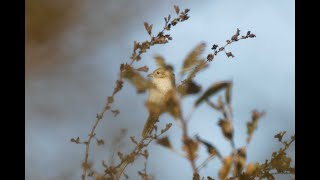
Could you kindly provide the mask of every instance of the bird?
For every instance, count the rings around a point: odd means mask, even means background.
[[[175,77],[174,73],[173,73],[171,68],[165,67],[160,67],[155,70],[151,73],[147,75],[151,80],[151,86],[148,88],[149,94],[145,104],[149,112],[149,115],[143,129],[142,134],[143,139],[148,137],[149,133],[153,130],[155,123],[157,122],[160,115],[167,112],[172,115],[176,119],[181,118],[180,103],[176,92]],[[131,162],[126,161],[122,163],[116,175],[116,179],[120,178],[120,177],[126,166]]]
[[[149,112],[149,115],[142,132],[142,136],[143,138],[147,137],[149,133],[153,130],[155,124],[158,120],[159,116],[164,113],[167,112],[172,115],[175,119],[179,118],[181,114],[180,109],[180,105],[178,97],[176,93],[175,76],[171,69],[164,67],[160,67],[148,75],[149,79],[150,77],[152,86],[149,89],[149,94],[146,102],[146,106]]]

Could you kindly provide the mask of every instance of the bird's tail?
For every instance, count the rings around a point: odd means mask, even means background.
[[[146,123],[142,132],[142,137],[145,138],[152,130],[159,117],[159,114],[157,113],[150,113]]]

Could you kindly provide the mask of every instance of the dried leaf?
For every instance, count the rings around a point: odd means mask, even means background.
[[[238,41],[238,36],[240,35],[240,31],[237,27],[237,31],[236,34],[232,36],[231,40],[234,41]]]
[[[247,143],[249,143],[252,137],[252,135],[254,131],[257,127],[258,122],[261,117],[266,113],[262,112],[258,112],[257,110],[253,110],[255,111],[252,111],[252,115],[251,122],[248,122],[247,125],[247,132],[248,136],[247,139]]]
[[[146,158],[144,159],[148,159],[149,154],[146,148],[143,154],[143,156]]]
[[[114,102],[113,96],[109,96],[107,99],[108,103],[110,104]]]
[[[137,61],[141,60],[141,58],[140,54],[136,54],[135,51],[130,58],[131,59],[135,61]]]
[[[89,169],[89,171],[92,167],[93,163],[91,162],[89,162],[85,163],[87,162],[82,162],[82,164],[81,165],[83,169]]]
[[[200,180],[200,175],[198,173],[194,173],[193,176],[193,180]]]
[[[133,52],[134,52],[138,49],[140,48],[140,43],[136,41],[134,41]]]
[[[164,68],[168,65],[165,63],[165,59],[161,56],[159,55],[155,55],[157,56],[154,56],[154,58],[156,61],[157,66],[160,67]]]
[[[104,145],[104,140],[102,139],[98,140],[100,139],[96,139],[97,145],[99,146],[100,145]]]
[[[150,86],[151,88],[151,82],[147,80],[135,70],[129,65],[127,63],[125,66],[125,70],[121,72],[122,77],[123,77],[128,80],[129,80],[129,82],[135,86],[137,90],[137,93],[142,93],[146,91]]]
[[[161,134],[162,134],[171,128],[172,124],[173,123],[167,123],[165,128],[161,130]]]
[[[123,71],[125,68],[125,64],[122,63],[120,66],[120,71]]]
[[[172,149],[172,147],[169,139],[166,135],[166,137],[164,137],[160,139],[157,140],[157,142],[158,144],[170,149]]]
[[[207,59],[207,60],[211,62],[214,58],[214,55],[212,54],[208,54]]]
[[[180,16],[179,17],[181,22],[186,20],[190,18],[189,17],[185,12],[181,12]]]
[[[186,84],[191,82],[189,81],[193,81],[192,80],[196,75],[199,72],[204,69],[208,67],[208,65],[206,61],[205,60],[201,60],[197,62],[197,66],[196,64],[190,73],[189,73],[188,77],[184,80],[183,79],[182,84]]]
[[[178,19],[176,18],[171,21],[172,26],[174,26],[178,23]]]
[[[121,161],[122,160],[124,159],[123,152],[122,154],[119,150],[117,153],[117,154]]]
[[[209,176],[208,175],[207,180],[215,180]]]
[[[205,100],[209,98],[211,96],[217,93],[221,90],[227,88],[231,82],[227,81],[223,81],[225,82],[220,82],[216,83],[207,89],[201,97],[197,99],[196,103],[194,104],[197,106]]]
[[[214,44],[211,49],[214,50],[216,50],[218,46],[217,44]]]
[[[113,112],[114,117],[115,117],[121,112],[117,109],[115,110],[111,110],[112,114]]]
[[[138,67],[137,71],[148,72],[149,70],[150,69],[146,66],[144,66],[139,68]]]
[[[136,141],[134,136],[130,136],[130,140],[135,144],[138,144],[138,142]]]
[[[201,90],[201,86],[200,86],[197,84],[192,80],[190,81],[188,81],[179,85],[177,88],[178,93],[182,96],[190,95],[199,93]]]
[[[282,173],[289,169],[290,168],[291,158],[287,156],[286,152],[285,152],[280,149],[278,153],[273,154],[273,158],[271,160],[270,164],[272,167],[273,168],[277,170],[277,172]]]
[[[127,174],[126,175],[124,171],[123,173],[124,177],[127,179],[129,179],[129,176]]]
[[[222,130],[224,136],[229,140],[231,140],[233,136],[233,131],[230,121],[225,119],[222,119],[218,122],[220,123],[218,123]]]
[[[223,159],[223,165],[221,169],[219,171],[219,179],[224,180],[228,175],[231,168],[232,162],[232,156],[229,156]]]
[[[70,141],[77,144],[80,144],[80,138],[78,136],[76,139],[72,138],[71,139]]]
[[[144,22],[144,26],[149,35],[151,35],[152,28],[152,24],[150,25],[146,22]]]
[[[226,88],[226,92],[225,96],[227,104],[230,104],[231,102],[231,96],[232,86],[232,82],[230,82]]]
[[[198,136],[196,136],[196,139],[200,142],[206,147],[207,151],[212,157],[216,155],[220,156],[220,154],[218,154],[218,152],[214,146],[208,142],[203,140]]]
[[[235,175],[240,175],[245,165],[246,161],[246,151],[245,147],[238,149],[238,151],[235,158],[235,166],[234,171],[235,169]]]
[[[228,58],[231,57],[233,58],[235,56],[231,53],[233,52],[226,52],[226,54]]]
[[[180,11],[179,6],[175,5],[174,6],[174,7],[176,14],[179,14]]]
[[[116,86],[114,90],[113,94],[115,94],[122,89],[123,85],[123,81],[119,80],[116,81]]]
[[[255,164],[249,163],[246,168],[245,173],[247,176],[251,176],[257,168],[257,166]]]
[[[183,149],[187,154],[188,159],[191,160],[195,160],[197,157],[197,152],[199,144],[198,141],[195,141],[189,138],[189,139],[184,140],[184,144]]]
[[[287,131],[283,131],[279,133],[274,136],[274,138],[277,138],[278,140],[278,141],[282,142],[282,139],[286,132]]]
[[[200,56],[204,50],[205,46],[205,43],[201,43],[197,45],[187,56],[184,61],[183,65],[183,69],[181,71],[181,75],[184,75],[186,71],[187,71],[194,66],[194,65],[199,64],[200,58]]]

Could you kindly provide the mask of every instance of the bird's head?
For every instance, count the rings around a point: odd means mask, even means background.
[[[156,79],[161,78],[159,79],[166,78],[170,78],[170,79],[174,78],[174,74],[173,73],[170,69],[166,69],[166,68],[161,67],[157,69],[148,75],[148,77],[153,78],[151,79]]]

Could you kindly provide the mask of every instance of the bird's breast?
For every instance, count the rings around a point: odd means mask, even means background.
[[[172,83],[169,78],[164,78],[160,79],[160,78],[153,81],[155,88],[151,88],[149,91],[149,94],[148,101],[151,102],[155,103],[160,105],[164,103],[164,100],[166,93],[173,89]]]

